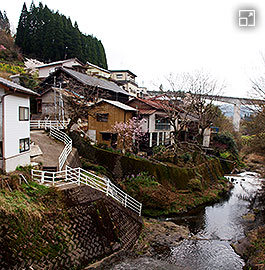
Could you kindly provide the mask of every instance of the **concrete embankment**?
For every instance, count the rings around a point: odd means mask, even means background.
[[[81,269],[93,262],[101,259],[109,255],[122,249],[127,250],[133,245],[140,235],[142,228],[142,221],[140,217],[105,195],[98,191],[86,186],[82,186],[59,191],[53,188],[49,188],[32,183],[11,192],[7,190],[1,190],[0,198],[2,205],[0,209],[0,238],[1,242],[0,257],[0,269],[42,269]]]

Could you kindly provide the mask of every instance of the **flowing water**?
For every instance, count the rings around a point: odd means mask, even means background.
[[[169,219],[177,224],[185,225],[189,227],[191,234],[190,238],[183,241],[171,250],[171,254],[162,260],[152,258],[144,257],[133,259],[128,258],[112,267],[111,269],[119,270],[128,269],[139,269],[153,270],[157,269],[182,270],[237,270],[242,269],[244,265],[244,261],[235,253],[230,244],[234,243],[245,236],[244,231],[250,228],[252,223],[242,218],[242,216],[246,215],[256,202],[256,195],[261,188],[262,182],[255,173],[246,172],[235,176],[228,176],[229,180],[233,182],[235,186],[231,191],[230,195],[225,199],[211,206],[206,207],[201,210],[187,216],[174,218]]]

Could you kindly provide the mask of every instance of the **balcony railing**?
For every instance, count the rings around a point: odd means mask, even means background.
[[[170,130],[170,124],[168,123],[156,123],[155,125],[155,129],[158,130]]]

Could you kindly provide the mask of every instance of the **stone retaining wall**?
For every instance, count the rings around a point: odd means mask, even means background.
[[[81,186],[69,189],[62,190],[62,199],[66,208],[67,217],[56,220],[51,216],[41,223],[39,229],[38,237],[33,237],[33,231],[28,231],[25,242],[21,244],[18,240],[21,238],[21,232],[14,233],[10,231],[11,225],[2,223],[0,227],[0,242],[1,246],[0,251],[0,269],[32,269],[36,270],[45,269],[81,269],[89,264],[105,257],[118,250],[130,248],[139,236],[142,228],[142,219],[132,212],[102,193],[87,186]],[[10,242],[18,244],[10,247]],[[31,247],[33,244],[35,248],[32,251]]]

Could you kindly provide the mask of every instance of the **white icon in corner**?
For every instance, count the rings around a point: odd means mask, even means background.
[[[255,26],[255,10],[239,10],[239,26],[242,27],[251,27]]]

